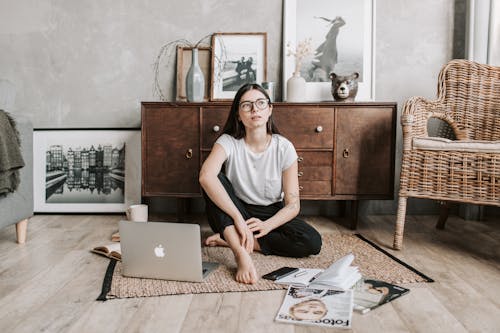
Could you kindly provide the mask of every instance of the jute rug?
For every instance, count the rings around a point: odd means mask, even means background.
[[[305,258],[291,258],[275,256],[266,256],[259,253],[253,253],[252,257],[259,276],[272,271],[283,266],[310,268],[325,268],[338,259],[351,252],[355,255],[354,266],[358,266],[362,274],[366,278],[378,279],[392,283],[432,282],[433,280],[401,261],[360,235],[332,233],[323,235],[323,245],[320,254]],[[180,294],[254,291],[286,289],[286,287],[261,278],[258,282],[252,285],[237,283],[234,279],[236,268],[234,257],[230,249],[222,247],[202,247],[202,256],[204,261],[212,261],[220,263],[219,267],[206,278],[204,282],[200,283],[183,282],[123,277],[121,273],[121,262],[111,260],[103,282],[102,293],[97,300],[104,300],[116,298],[141,297]]]

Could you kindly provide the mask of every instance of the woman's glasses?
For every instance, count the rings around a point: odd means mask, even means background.
[[[256,109],[261,110],[265,109],[269,104],[269,100],[264,98],[260,98],[253,102],[249,101],[245,101],[240,103],[239,106],[241,111],[246,112],[251,112],[254,106],[255,106]]]

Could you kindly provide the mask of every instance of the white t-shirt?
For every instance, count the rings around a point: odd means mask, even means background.
[[[223,134],[215,143],[221,145],[226,153],[227,159],[225,163],[225,174],[233,186],[236,196],[248,204],[261,205],[270,205],[283,199],[282,186],[282,175],[283,171],[290,167],[297,158],[297,154],[293,145],[289,140],[282,136],[277,134],[273,134],[269,145],[266,150],[260,153],[256,153],[252,152],[243,139],[237,139],[227,134]]]

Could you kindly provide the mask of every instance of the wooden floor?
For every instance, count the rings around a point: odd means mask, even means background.
[[[108,242],[110,235],[117,230],[117,223],[121,216],[113,215],[37,215],[29,222],[27,244],[16,245],[14,225],[0,230],[0,332],[258,332],[330,332],[335,330],[275,323],[274,319],[285,291],[186,295],[97,301],[108,260],[89,252],[90,248]],[[353,332],[500,332],[500,218],[490,218],[485,222],[467,221],[451,215],[444,231],[434,230],[435,216],[408,216],[406,224],[404,247],[402,251],[391,251],[398,257],[435,279],[436,283],[406,284],[412,290],[408,295],[364,315],[353,314]],[[358,230],[365,236],[386,248],[392,244],[392,234],[395,216],[368,216],[360,220]],[[334,219],[315,217],[310,219],[320,230],[335,229],[347,233],[352,232],[343,226],[348,224]]]

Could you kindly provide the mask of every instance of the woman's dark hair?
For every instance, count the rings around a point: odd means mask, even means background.
[[[237,139],[240,139],[244,137],[246,133],[245,128],[243,124],[239,119],[239,105],[241,101],[241,97],[247,92],[254,89],[259,91],[270,101],[269,96],[264,88],[262,88],[259,84],[253,83],[249,83],[240,87],[236,94],[232,103],[231,109],[223,129],[223,134],[227,134],[232,136]],[[273,121],[272,113],[267,122],[267,133],[270,134],[281,134]],[[271,102],[268,103],[271,105]]]

